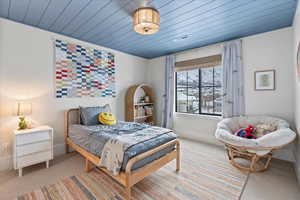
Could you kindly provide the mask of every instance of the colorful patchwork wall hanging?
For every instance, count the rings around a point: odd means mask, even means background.
[[[116,97],[115,80],[115,68],[114,55],[106,51],[103,51],[70,43],[60,40],[55,40],[55,73],[56,77],[55,81],[56,89],[56,98],[81,97]]]

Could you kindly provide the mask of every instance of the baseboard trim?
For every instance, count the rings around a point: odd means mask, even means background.
[[[0,157],[0,171],[10,170],[13,169],[13,156],[11,155],[6,155],[8,156]],[[55,157],[65,154],[65,144],[63,143],[59,144],[55,144],[53,147],[53,151],[54,157]]]
[[[209,137],[205,138],[203,137],[199,137],[195,136],[197,137],[192,136],[192,134],[191,133],[187,134],[183,131],[178,129],[174,130],[173,130],[177,135],[179,138],[186,139],[191,141],[203,143],[212,145],[217,146],[222,146],[224,145],[220,142],[214,137]]]
[[[194,142],[202,143],[210,145],[219,147],[223,147],[224,145],[221,143],[217,141],[216,142],[208,140],[203,140],[199,139],[195,138],[197,139],[193,139],[190,137],[186,136],[182,136],[178,134],[178,138],[181,139],[188,140]]]

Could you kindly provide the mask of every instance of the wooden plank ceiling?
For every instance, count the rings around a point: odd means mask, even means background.
[[[114,49],[135,55],[147,58],[152,58],[184,50],[251,35],[291,26],[297,5],[297,0],[0,0],[0,17],[6,18],[11,20],[43,29]],[[159,32],[153,35],[140,35],[134,32],[132,28],[132,20],[131,15],[135,9],[147,6],[155,7],[160,12],[161,18],[161,28]]]

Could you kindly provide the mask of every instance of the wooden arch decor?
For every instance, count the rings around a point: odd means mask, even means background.
[[[153,108],[152,115],[150,116],[144,116],[148,119],[144,120],[147,122],[152,122],[153,125],[157,124],[156,123],[155,110],[154,103],[155,105],[155,100],[154,93],[152,89],[149,85],[143,84],[139,85],[134,85],[132,86],[127,90],[125,102],[126,103],[125,112],[125,120],[129,122],[137,121],[135,120],[137,119],[135,116],[135,107],[138,106],[144,106],[151,105]],[[143,89],[146,96],[148,96],[150,100],[150,102],[146,103],[141,103],[135,102],[135,96],[138,90],[141,90],[139,89]]]

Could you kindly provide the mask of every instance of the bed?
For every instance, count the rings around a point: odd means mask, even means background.
[[[176,171],[180,171],[180,142],[172,132],[167,132],[164,134],[160,134],[155,137],[138,143],[128,148],[124,153],[123,161],[120,167],[119,173],[115,174],[111,171],[102,167],[98,167],[116,181],[125,187],[125,191],[127,200],[131,200],[131,187],[149,175],[170,162],[176,159]],[[85,157],[85,171],[88,172],[93,169],[93,167],[98,166],[104,159],[101,160],[101,156],[104,150],[105,143],[107,139],[101,134],[101,126],[82,126],[80,122],[79,108],[75,108],[65,111],[65,134],[66,150],[68,153],[70,147]],[[124,125],[120,121],[120,126]],[[143,125],[135,125],[139,127]]]

